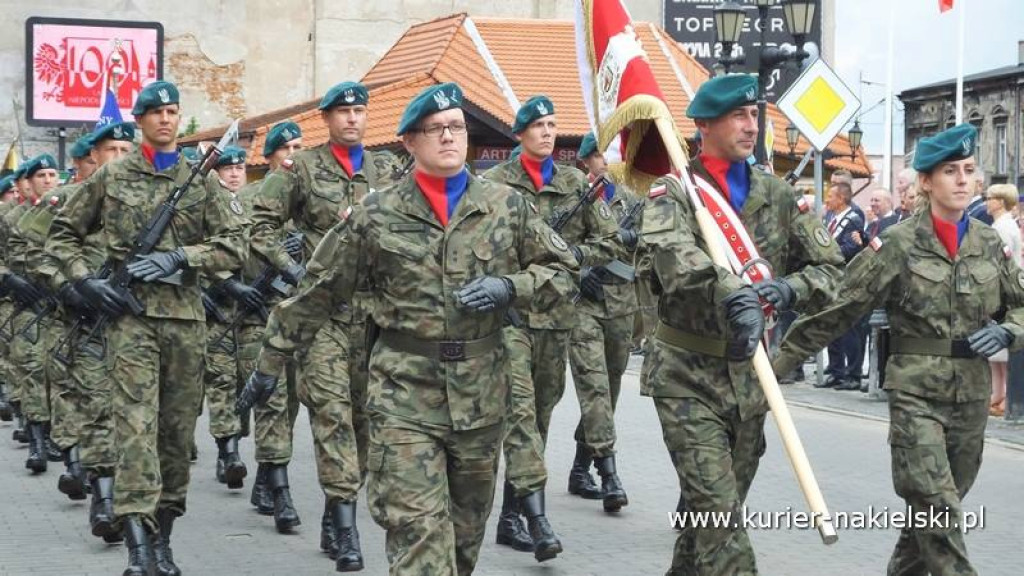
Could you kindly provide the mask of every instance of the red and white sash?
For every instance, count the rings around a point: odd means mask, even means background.
[[[693,177],[703,202],[708,209],[720,232],[719,241],[724,248],[733,272],[749,284],[773,279],[772,269],[761,258],[757,247],[731,204],[719,191],[700,175],[693,173]]]

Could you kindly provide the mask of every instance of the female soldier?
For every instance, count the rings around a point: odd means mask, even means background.
[[[1006,347],[1024,346],[1024,274],[995,231],[964,214],[974,186],[976,128],[962,124],[919,142],[914,164],[924,207],[900,225],[891,227],[850,263],[839,298],[828,308],[798,321],[784,340],[775,371],[783,375],[874,308],[885,308],[891,325],[885,383],[889,394],[892,471],[895,490],[914,511],[935,511],[946,523],[902,531],[888,566],[888,576],[930,573],[934,576],[976,575],[967,558],[963,536],[958,526],[962,516],[961,501],[973,483],[979,470],[988,415],[990,382],[987,358]]]

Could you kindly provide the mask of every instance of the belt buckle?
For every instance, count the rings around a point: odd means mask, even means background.
[[[462,341],[442,341],[440,344],[440,361],[457,361],[465,359],[465,343]]]

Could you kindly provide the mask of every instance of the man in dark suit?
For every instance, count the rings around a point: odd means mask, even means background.
[[[840,180],[834,182],[830,188],[826,204],[832,215],[825,223],[827,230],[838,245],[845,260],[848,264],[866,243],[864,232],[864,218],[852,209],[852,185],[848,182]],[[860,334],[856,326],[831,343],[828,347],[829,361],[824,382],[814,387],[831,387],[844,390],[858,389],[860,385],[860,366],[857,362]],[[861,364],[864,357],[860,354]]]
[[[883,188],[878,188],[872,192],[870,203],[871,208],[877,216],[876,220],[867,225],[865,242],[868,242],[877,237],[886,229],[890,226],[896,224],[899,220],[899,215],[894,212],[893,207],[893,201],[889,191]]]
[[[979,168],[976,173],[974,196],[966,209],[967,214],[972,218],[977,219],[990,226],[993,224],[993,217],[988,213],[984,196],[985,188],[985,180],[984,175]]]

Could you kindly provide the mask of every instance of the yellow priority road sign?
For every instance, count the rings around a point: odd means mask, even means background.
[[[778,101],[777,106],[800,131],[816,150],[822,151],[840,131],[854,115],[860,107],[860,102],[853,93],[820,57],[808,67]]]

